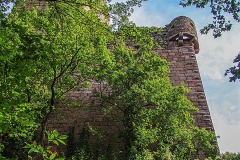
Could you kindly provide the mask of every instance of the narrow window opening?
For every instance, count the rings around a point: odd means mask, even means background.
[[[187,36],[183,36],[183,39],[191,39]]]
[[[190,24],[194,29],[194,26],[191,22]]]

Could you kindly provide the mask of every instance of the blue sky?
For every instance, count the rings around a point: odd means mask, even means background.
[[[234,23],[232,30],[230,32],[224,33],[222,37],[214,39],[211,33],[204,35],[198,34],[199,38],[200,51],[198,55],[196,55],[199,68],[203,84],[215,130],[216,134],[220,136],[218,143],[220,148],[220,152],[223,153],[227,151],[232,152],[240,152],[240,145],[239,141],[240,137],[240,95],[240,82],[233,83],[228,82],[228,77],[224,77],[225,70],[233,65],[232,61],[239,52],[240,48],[239,39],[240,41],[240,24]],[[188,7],[184,8],[179,5],[180,0],[150,0],[143,3],[142,8],[136,8],[134,13],[131,17],[131,20],[139,26],[153,26],[162,27],[171,22],[171,20],[178,16],[187,16],[194,21],[198,31],[205,25],[212,22],[212,16],[209,8],[201,9],[197,9],[194,7]]]

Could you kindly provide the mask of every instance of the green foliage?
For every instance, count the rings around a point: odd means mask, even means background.
[[[14,7],[11,13],[7,18],[8,5],[15,1],[3,0],[1,2],[1,21],[0,26],[1,31],[0,40],[1,44],[0,51],[1,52],[0,59],[0,91],[0,134],[6,134],[12,137],[25,137],[32,139],[33,134],[37,128],[41,127],[40,140],[43,142],[46,127],[46,123],[50,114],[57,106],[56,104],[63,99],[70,90],[74,89],[78,90],[86,86],[88,79],[92,79],[96,75],[100,77],[104,73],[99,69],[100,67],[107,68],[111,63],[110,52],[107,48],[106,44],[113,38],[110,27],[105,23],[103,18],[99,19],[99,15],[108,19],[108,15],[109,7],[103,4],[101,0],[93,1],[84,1],[84,4],[81,0],[65,1],[48,1],[47,5],[43,11],[33,7],[29,10],[25,10],[24,5],[25,1],[17,1],[18,8]],[[141,1],[133,1],[126,5],[127,10],[131,8],[135,5],[140,5]],[[121,13],[114,11],[111,15]],[[0,150],[4,147],[1,141]],[[111,4],[112,8],[117,9],[117,7]],[[90,9],[87,12],[86,7]]]
[[[106,89],[111,88],[110,94],[99,94],[106,105],[106,106],[121,110],[123,114],[122,122],[124,127],[123,134],[125,149],[124,154],[126,159],[140,159],[151,158],[164,159],[166,155],[171,155],[177,159],[191,159],[191,155],[195,153],[197,159],[197,154],[201,149],[208,155],[212,157],[216,156],[218,151],[217,147],[213,145],[215,138],[214,134],[209,132],[204,129],[200,129],[194,126],[194,120],[190,113],[198,111],[186,97],[188,90],[184,85],[173,87],[168,76],[169,72],[168,63],[166,60],[160,58],[157,53],[152,51],[154,44],[152,39],[134,25],[127,25],[119,30],[116,34],[116,41],[112,42],[117,45],[111,47],[114,56],[113,63],[113,67],[106,73],[104,81],[108,82]],[[127,47],[126,44],[129,40],[133,41],[138,48]],[[158,146],[156,151],[148,149],[152,145]],[[121,42],[122,39],[126,42]],[[199,145],[199,148],[194,147]]]
[[[94,159],[93,156],[94,158],[93,146],[92,148],[91,143],[90,136],[91,132],[87,125],[83,127],[81,132],[80,134],[79,141],[78,141],[74,155],[72,157],[73,160],[83,160]]]
[[[183,7],[194,5],[192,6],[196,6],[196,8],[203,8],[207,6],[208,5],[210,6],[212,15],[213,15],[213,21],[212,23],[205,26],[201,31],[202,34],[206,34],[210,31],[208,30],[213,30],[213,36],[216,38],[221,36],[222,34],[222,32],[231,30],[232,25],[230,21],[231,20],[226,20],[225,16],[228,14],[232,15],[233,19],[238,22],[240,22],[239,12],[240,10],[240,3],[239,1],[231,0],[181,0],[180,3]]]
[[[204,159],[205,160],[221,160],[223,159],[219,156],[218,156],[214,158],[209,157]]]
[[[223,154],[222,155],[222,159],[225,160],[240,160],[240,153],[233,153],[227,152]]]
[[[140,6],[144,0],[130,0],[125,3],[117,3],[106,6],[99,0],[91,1],[73,0],[75,1],[49,1],[43,11],[34,7],[25,11],[23,1],[19,1],[18,5],[22,5],[21,9],[14,8],[10,15],[2,20],[0,24],[1,30],[0,40],[1,44],[0,55],[0,135],[6,134],[10,137],[32,139],[33,133],[40,130],[39,138],[24,147],[30,149],[29,153],[36,152],[46,159],[55,159],[57,154],[49,143],[58,144],[63,142],[66,136],[59,136],[57,131],[46,132],[46,125],[50,114],[65,99],[70,90],[78,90],[89,86],[88,80],[94,80],[98,82],[107,82],[105,90],[112,94],[106,94],[102,91],[99,95],[107,112],[109,108],[122,110],[123,136],[125,148],[123,159],[165,159],[169,157],[177,159],[189,159],[191,155],[201,150],[211,157],[216,156],[216,148],[212,145],[213,137],[211,133],[193,126],[194,120],[190,113],[197,111],[185,95],[188,91],[183,85],[174,87],[170,84],[168,62],[160,58],[152,49],[155,45],[152,38],[148,34],[152,31],[160,31],[156,28],[151,29],[142,27],[138,28],[134,24],[130,24],[127,17],[132,13],[134,5]],[[109,159],[108,154],[100,154],[98,145],[94,146],[88,141],[83,141],[81,137],[76,155],[86,159],[97,157],[101,159]],[[89,126],[86,133],[81,135],[87,139],[90,133],[98,132]],[[113,18],[113,27],[108,26],[105,22],[109,17]],[[126,46],[129,41],[134,42],[134,46],[130,47]],[[156,150],[150,149],[151,145],[156,145]],[[4,146],[0,141],[0,152]],[[102,147],[108,150],[110,145]],[[121,153],[111,154],[117,157]]]
[[[44,134],[45,126],[50,113],[58,106],[55,104],[63,99],[68,91],[86,86],[83,82],[92,77],[91,75],[97,72],[97,65],[108,65],[110,52],[107,48],[106,44],[111,36],[110,27],[106,24],[100,21],[96,14],[96,10],[92,11],[86,11],[83,7],[75,9],[69,5],[60,2],[54,5],[51,5],[43,11],[33,8],[29,10],[21,10],[14,8],[8,19],[1,23],[1,45],[0,86],[1,91],[0,96],[0,113],[1,133],[6,133],[12,136],[16,136],[30,137],[35,129],[40,125]],[[101,3],[94,3],[97,8],[103,6]],[[64,10],[64,14],[59,14],[58,10]],[[74,77],[73,73],[80,73]]]
[[[230,67],[230,68],[226,70],[225,75],[226,76],[229,74],[231,74],[231,77],[229,77],[229,81],[231,82],[235,82],[235,81],[240,79],[240,55],[239,53],[233,61],[233,63],[237,63],[237,66]]]
[[[75,127],[69,127],[69,130],[67,142],[67,147],[66,158],[71,158],[74,154],[76,146],[75,138],[74,135],[75,131]]]
[[[55,147],[58,146],[60,142],[60,144],[65,144],[64,140],[68,137],[64,135],[59,135],[56,129],[51,132],[46,132],[48,136],[48,143],[51,143],[48,146],[44,147],[42,145],[38,145],[36,141],[33,141],[33,143],[28,144],[23,147],[29,149],[28,153],[30,154],[32,153],[36,153],[38,157],[39,156],[45,160],[64,160],[64,158],[55,158],[59,155],[58,154]],[[29,158],[34,158],[30,156],[29,156]],[[54,145],[55,145],[57,146],[51,146]],[[52,145],[51,144],[52,142]]]
[[[223,154],[221,154],[221,157],[217,156],[217,157],[213,159],[211,158],[207,158],[204,160],[240,160],[240,154],[238,153],[233,153],[227,152]]]
[[[147,1],[149,0],[126,0],[125,2],[121,2],[111,3],[108,4],[109,8],[109,14],[112,21],[112,23],[113,29],[117,29],[119,27],[123,26],[127,24],[129,24],[129,18],[134,11],[134,7],[139,6],[137,7],[141,7],[142,6],[142,2]],[[106,2],[111,2],[111,0],[106,0]]]
[[[27,138],[21,137],[11,137],[6,134],[2,135],[1,136],[1,143],[2,143],[4,147],[2,151],[1,152],[3,157],[5,157],[11,159],[27,159],[28,155],[28,150],[23,148],[25,146],[26,142],[28,142]],[[2,157],[0,158],[1,160],[2,158]]]
[[[29,10],[14,8],[8,18],[0,23],[1,31],[0,39],[1,43],[0,52],[1,52],[0,59],[0,91],[0,134],[6,134],[12,137],[24,137],[31,139],[36,129],[40,127],[40,136],[39,143],[43,143],[46,127],[46,123],[51,112],[57,107],[57,103],[63,100],[69,91],[73,89],[77,90],[88,85],[85,81],[91,80],[94,74],[100,74],[98,65],[108,67],[111,61],[109,57],[110,52],[107,48],[106,44],[112,37],[110,27],[105,23],[100,20],[96,14],[97,10],[85,11],[84,6],[76,8],[61,2],[58,3],[49,5],[44,11],[33,8]],[[105,8],[101,2],[92,4],[97,8]]]
[[[112,148],[109,144],[109,141],[114,141],[108,137],[110,135],[103,135],[107,137],[104,137],[100,134],[88,124],[85,124],[80,134],[79,139],[80,140],[75,140],[74,135],[74,131],[72,127],[69,133],[72,137],[68,137],[68,142],[70,141],[72,142],[67,144],[67,159],[76,160],[88,160],[97,159],[102,160],[117,159],[121,159],[116,157],[117,156],[112,153]]]

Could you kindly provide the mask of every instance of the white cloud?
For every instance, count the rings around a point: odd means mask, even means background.
[[[139,26],[147,26],[151,27],[152,26],[163,27],[167,24],[164,18],[159,15],[160,14],[152,13],[147,13],[147,12],[144,7],[139,8],[135,9],[135,11],[130,18],[130,20],[137,24]]]
[[[227,77],[224,78],[226,81],[221,82],[216,80],[212,80],[208,78],[204,78],[203,81],[205,92],[207,98],[208,104],[210,111],[218,114],[224,117],[228,122],[229,123],[236,123],[240,122],[240,106],[239,108],[240,101],[239,97],[240,91],[240,83],[236,82],[237,83],[231,83],[227,81]],[[218,123],[217,120],[216,123]]]
[[[200,35],[199,37],[200,51],[198,55],[197,56],[199,68],[202,76],[207,76],[212,79],[215,80],[223,80],[225,70],[234,65],[233,64],[232,62],[233,60],[240,50],[239,40],[240,36],[240,33],[238,29],[240,26],[239,24],[234,24],[232,31],[223,34],[223,36],[219,38],[215,39],[214,40],[211,34],[207,35]]]
[[[216,135],[218,135],[221,137],[219,138],[218,139],[218,144],[220,148],[220,152],[223,153],[228,151],[233,152],[240,152],[240,141],[239,143],[240,135],[240,122],[232,124],[228,123],[224,117],[216,113],[212,113],[212,117],[214,125]]]

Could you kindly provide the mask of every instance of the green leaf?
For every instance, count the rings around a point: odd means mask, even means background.
[[[53,130],[52,134],[56,137],[58,137],[58,133],[57,130]]]
[[[35,148],[31,148],[28,152],[29,153],[36,152],[34,153],[39,153],[39,150]]]
[[[52,141],[55,137],[53,133],[52,135],[51,132],[48,136],[48,140]]]
[[[23,147],[24,148],[32,148],[32,145],[30,144],[28,144]]]
[[[37,147],[37,145],[36,141],[33,141],[32,145],[36,147]]]
[[[59,145],[58,141],[54,139],[55,140],[52,140],[54,144]]]
[[[62,135],[57,138],[63,140],[67,139],[68,136],[64,135]]]
[[[57,139],[60,143],[65,145],[66,144],[63,140],[59,139]]]
[[[55,158],[56,154],[52,154],[49,158],[51,160]]]

